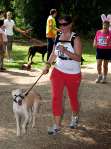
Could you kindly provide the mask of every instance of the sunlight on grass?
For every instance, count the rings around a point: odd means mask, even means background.
[[[88,40],[82,40],[83,46],[83,57],[85,60],[84,64],[86,64],[95,63],[96,61],[96,51],[93,47],[92,45],[92,41]]]
[[[29,46],[27,45],[17,44],[13,44],[13,60],[15,61],[8,63],[10,62],[6,62],[5,60],[5,64],[6,68],[9,68],[20,69],[22,64],[27,63],[28,53]],[[86,65],[91,63],[95,63],[96,61],[96,56],[95,51],[96,51],[92,46],[92,41],[88,40],[82,40],[83,46],[83,57],[85,61],[84,64]],[[36,68],[40,69],[43,68],[44,64],[42,61],[42,55],[38,53],[36,53],[35,57],[33,59],[34,65],[33,63],[32,68]],[[45,61],[46,59],[46,54],[45,56]]]
[[[28,59],[28,50],[29,46],[23,46],[15,44],[13,46],[13,62],[9,62],[5,61],[5,64],[6,68],[11,68],[20,69],[22,64],[27,63],[28,62],[27,57]],[[39,68],[39,69],[44,66],[44,63],[42,62],[42,58],[41,54],[37,53],[33,59],[34,63],[32,66],[32,68]]]

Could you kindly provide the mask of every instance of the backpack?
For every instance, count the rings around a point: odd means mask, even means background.
[[[71,39],[71,41],[67,41],[63,40],[65,41],[59,40],[59,36],[60,37],[62,33],[60,32],[59,32],[56,37],[55,41],[55,45],[59,42],[70,42],[73,48],[74,46],[74,40],[76,36],[77,38],[78,34],[76,33],[74,33]],[[81,57],[81,64],[82,66],[84,61],[85,61],[83,57]]]
[[[75,33],[74,33],[71,39],[71,41],[61,40],[59,40],[59,36],[60,37],[62,33],[60,32],[59,32],[56,37],[55,41],[55,45],[59,42],[70,42],[73,48],[74,44],[74,40],[76,36],[79,36]]]

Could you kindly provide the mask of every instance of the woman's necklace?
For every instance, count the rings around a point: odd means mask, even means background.
[[[71,34],[72,33],[65,33],[67,34],[63,33],[62,34],[60,37],[60,40],[66,40],[66,41],[70,40]]]

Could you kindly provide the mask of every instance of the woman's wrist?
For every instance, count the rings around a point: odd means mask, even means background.
[[[48,69],[49,68],[51,67],[51,64],[48,62],[45,63]]]

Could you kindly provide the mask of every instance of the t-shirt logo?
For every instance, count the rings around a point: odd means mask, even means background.
[[[105,46],[109,44],[109,41],[107,37],[100,37],[98,41],[98,45]]]
[[[58,57],[67,58],[69,57],[67,56],[62,52],[59,50],[59,46],[57,46],[56,49],[55,49],[58,56]],[[64,47],[67,49],[69,47]]]

